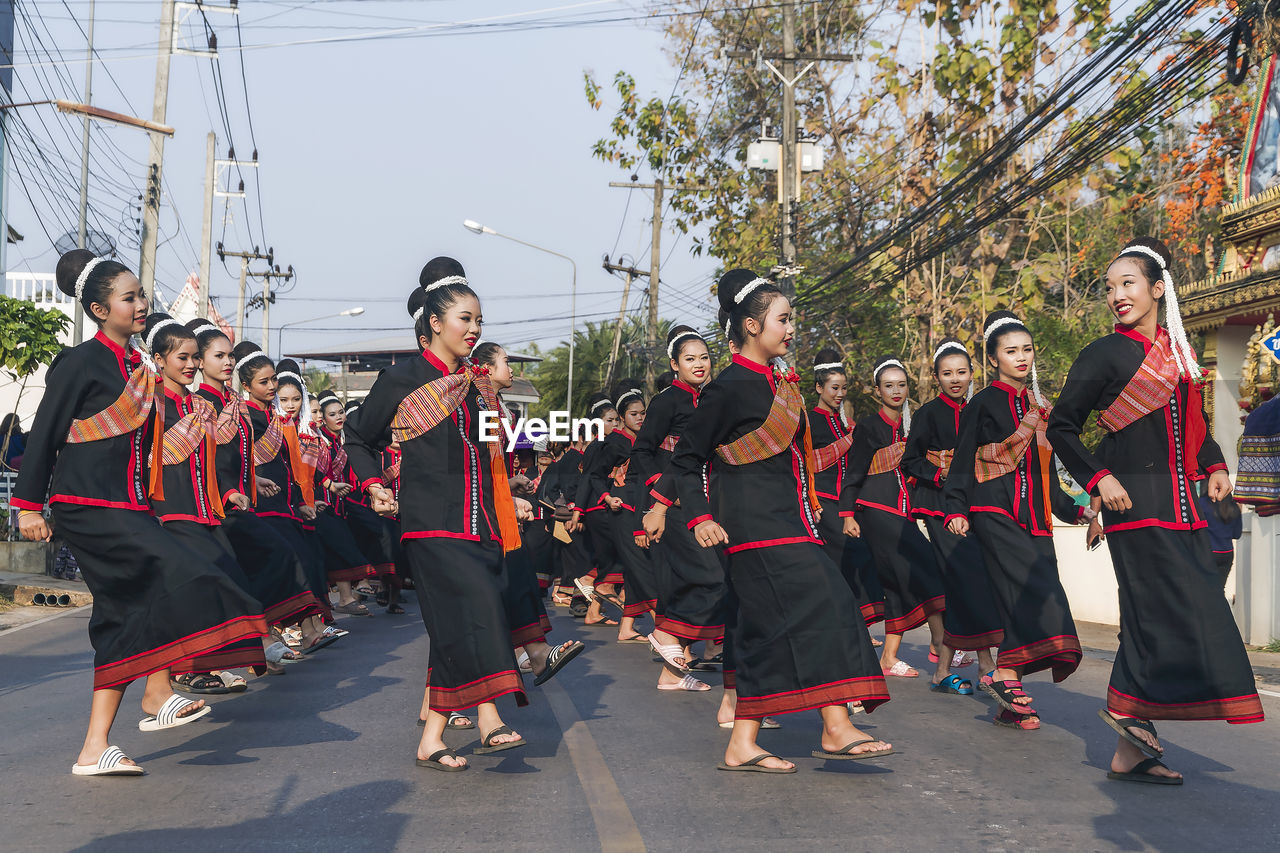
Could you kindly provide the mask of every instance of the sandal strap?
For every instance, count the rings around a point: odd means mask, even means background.
[[[184,698],[174,693],[169,697],[155,716],[158,724],[162,727],[170,726],[178,717],[178,713],[187,707],[195,704],[195,702]]]
[[[440,758],[444,757],[457,758],[457,754],[453,749],[446,747],[431,754],[426,760],[429,761],[439,762]]]
[[[128,758],[118,746],[110,745],[102,754],[95,765],[101,770],[113,770]]]
[[[483,746],[488,747],[492,745],[492,739],[497,736],[515,734],[508,726],[504,725],[493,730],[484,736],[482,740]]]
[[[1166,765],[1164,765],[1160,759],[1152,757],[1153,758],[1147,758],[1135,765],[1127,772],[1130,774],[1142,774],[1153,775],[1148,773],[1148,771],[1157,767],[1168,769]]]

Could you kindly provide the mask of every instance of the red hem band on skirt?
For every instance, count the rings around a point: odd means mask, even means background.
[[[174,663],[170,667],[172,674],[176,675],[193,672],[209,672],[241,668],[264,668],[266,663],[261,643],[255,643],[253,648],[226,648],[217,650],[211,653],[184,661]]]
[[[885,620],[885,609],[883,601],[860,605],[860,609],[865,625],[869,627],[874,624]]]
[[[462,712],[486,702],[491,702],[504,695],[514,694],[518,706],[526,706],[528,702],[520,675],[514,670],[505,670],[490,675],[468,684],[453,688],[446,688],[430,684],[430,671],[428,677],[430,709],[439,713]]]
[[[735,719],[760,719],[766,716],[804,711],[822,707],[860,701],[866,711],[870,712],[890,698],[883,675],[864,676],[773,695],[757,697],[738,696]]]
[[[356,582],[377,576],[374,566],[365,564],[327,572],[326,576],[329,583],[348,582]]]
[[[539,617],[539,623],[544,635],[552,632],[552,624],[549,618],[546,614],[541,614]]]
[[[945,596],[939,595],[927,600],[900,617],[885,619],[885,629],[887,633],[901,634],[918,626],[925,623],[929,617],[945,611]]]
[[[1052,668],[1053,682],[1060,682],[1064,680],[1076,670],[1082,658],[1081,648],[1077,637],[1073,635],[1063,635],[1046,639],[1012,650],[1000,649],[997,658],[997,668],[1022,668],[1026,674]]]
[[[624,577],[620,570],[606,573],[603,580],[597,579],[596,583],[613,584],[620,584],[624,583]]]
[[[954,650],[969,651],[977,651],[999,646],[1003,642],[1004,631],[1000,629],[971,636],[957,635],[944,631],[944,644]]]
[[[623,614],[624,617],[636,617],[641,616],[647,612],[656,611],[656,599],[648,599],[650,600],[632,603],[629,602],[624,605]]]
[[[260,615],[244,615],[202,632],[179,639],[159,648],[137,654],[125,660],[115,662],[96,668],[94,674],[94,690],[100,690],[125,684],[167,668],[174,663],[201,656],[241,639],[266,635],[269,629],[264,617]]]
[[[541,641],[545,639],[544,627],[539,623],[534,623],[519,628],[515,628],[510,631],[512,647],[519,648],[529,643]]]
[[[322,614],[322,609],[313,592],[306,590],[265,609],[264,617],[268,624],[283,627],[287,627],[298,623],[307,618]]]
[[[682,639],[693,641],[705,640],[712,641],[721,641],[724,635],[724,625],[695,626],[663,615],[655,621],[655,628]]]
[[[728,690],[736,690],[736,671],[732,670],[726,669],[722,671],[722,681],[723,689]]]
[[[1188,703],[1165,704],[1155,703],[1130,696],[1108,687],[1107,708],[1114,713],[1146,720],[1165,720],[1188,721],[1221,720],[1234,724],[1263,722],[1264,714],[1258,694]]]

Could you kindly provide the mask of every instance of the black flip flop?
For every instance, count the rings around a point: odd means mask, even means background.
[[[465,770],[469,768],[469,764],[464,764],[457,766],[453,766],[442,763],[439,759],[444,757],[457,758],[458,756],[456,752],[449,748],[444,748],[433,753],[426,759],[416,759],[416,765],[422,767],[427,767],[446,772],[456,772]]]
[[[535,686],[541,685],[555,676],[560,669],[584,650],[585,646],[579,641],[573,640],[566,646],[557,646],[549,652],[544,670],[536,676],[534,682]]]
[[[721,763],[717,766],[717,770],[728,771],[754,772],[774,774],[788,774],[797,773],[797,768],[793,765],[790,769],[765,767],[761,766],[761,762],[770,758],[777,758],[777,756],[767,753],[763,753],[739,765],[733,766]]]
[[[233,692],[220,678],[204,673],[186,673],[170,679],[171,688],[175,691],[188,694],[207,695],[223,695]],[[189,680],[185,682],[180,679],[185,677]]]
[[[617,609],[620,614],[624,614],[624,605],[622,601],[616,593],[602,593],[596,592],[596,599]]]
[[[305,646],[297,650],[304,655],[309,655],[321,649],[338,641],[339,636],[322,636],[321,639],[313,645]]]
[[[515,734],[510,728],[504,725],[497,728],[482,737],[482,746],[474,750],[474,754],[481,755],[494,753],[524,746],[526,742],[522,737],[514,741],[496,744],[490,743],[495,736]]]
[[[863,744],[875,742],[874,738],[867,738],[849,744],[838,751],[815,750],[811,752],[812,757],[827,760],[863,760],[887,756],[895,753],[893,749],[881,750],[857,753],[850,752],[855,748]]]
[[[1145,759],[1126,772],[1107,771],[1107,778],[1111,780],[1173,786],[1180,786],[1185,781],[1180,777],[1167,777],[1150,774],[1147,771],[1156,767],[1161,767],[1168,769],[1159,759],[1153,757]]]
[[[1119,720],[1114,717],[1105,709],[1100,709],[1097,714],[1105,722],[1124,740],[1137,748],[1145,755],[1151,758],[1157,758],[1164,754],[1128,732],[1128,728],[1133,727],[1141,729],[1158,738],[1155,727],[1148,721],[1135,718],[1126,718]]]

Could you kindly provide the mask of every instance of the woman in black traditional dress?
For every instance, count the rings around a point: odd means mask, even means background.
[[[974,396],[961,413],[955,456],[943,492],[947,529],[956,536],[975,535],[980,544],[1004,631],[992,680],[980,684],[1002,707],[994,721],[997,725],[1024,730],[1038,730],[1041,722],[1021,681],[1027,674],[1049,669],[1055,682],[1064,680],[1078,667],[1082,653],[1067,598],[1060,581],[1052,536],[1052,514],[1070,525],[1093,516],[1090,510],[1078,506],[1063,490],[1053,466],[1052,453],[1044,434],[1048,414],[1035,377],[1035,344],[1027,327],[1010,311],[996,311],[984,323],[984,351],[998,378]]]
[[[864,539],[845,536],[839,509],[840,496],[848,469],[848,456],[853,440],[854,429],[846,420],[844,405],[848,390],[848,378],[839,354],[830,349],[823,349],[815,355],[814,377],[818,403],[807,413],[815,451],[816,473],[814,477],[817,495],[823,510],[820,528],[828,555],[839,566],[857,601],[865,623],[868,627],[885,619],[884,593],[877,574],[874,559]],[[873,645],[881,645],[880,641],[873,639]]]
[[[1160,784],[1180,784],[1183,777],[1158,761],[1164,751],[1151,720],[1223,720],[1237,724],[1263,721],[1263,712],[1250,666],[1211,554],[1207,525],[1197,507],[1194,481],[1208,477],[1207,492],[1215,501],[1229,497],[1232,487],[1222,452],[1207,428],[1199,384],[1205,379],[1183,328],[1171,274],[1172,255],[1162,241],[1139,237],[1124,247],[1106,271],[1107,305],[1117,320],[1115,332],[1086,346],[1072,366],[1049,425],[1048,436],[1071,475],[1086,487],[1104,513],[1090,524],[1089,543],[1106,536],[1119,587],[1120,643],[1112,670],[1103,720],[1119,734],[1108,778]],[[1087,419],[1095,410],[1106,433],[1094,453],[1080,439]],[[1166,306],[1166,326],[1159,325],[1160,301]]]
[[[190,392],[187,386],[193,381],[199,361],[196,337],[189,329],[164,312],[149,315],[143,333],[144,346],[151,355],[163,381],[165,416],[162,450],[164,497],[153,499],[153,511],[166,530],[178,539],[193,553],[203,554],[250,596],[254,591],[220,527],[224,513],[215,469],[218,432],[226,434],[236,429],[230,415],[219,423],[218,414],[208,402]],[[260,675],[267,671],[261,639],[247,638],[232,645],[171,665],[174,688],[192,694],[220,694],[247,689],[245,679],[225,670],[250,667]]]
[[[406,559],[413,575],[421,614],[431,640],[428,682],[430,707],[417,751],[417,764],[445,771],[461,771],[470,765],[442,742],[449,712],[478,706],[482,743],[478,755],[524,746],[524,738],[504,725],[494,702],[498,697],[513,693],[519,705],[528,704],[512,650],[501,590],[505,584],[504,551],[519,547],[517,516],[529,517],[529,505],[510,496],[500,446],[479,441],[481,416],[496,418],[497,401],[486,371],[467,361],[479,337],[482,322],[479,301],[457,260],[441,257],[427,263],[418,280],[426,296],[413,318],[423,357],[403,360],[381,373],[355,416],[345,426],[345,449],[373,509],[381,514],[399,513]],[[529,655],[539,684],[550,678],[583,647],[568,643]],[[401,505],[383,484],[382,451],[396,439],[402,447]]]
[[[260,605],[201,554],[191,552],[162,528],[150,511],[149,497],[162,495],[161,465],[148,466],[148,456],[161,453],[163,407],[158,378],[131,337],[143,329],[148,301],[136,277],[119,263],[98,258],[86,250],[74,250],[60,257],[55,275],[59,290],[77,300],[100,328],[95,336],[58,354],[50,366],[11,504],[19,513],[19,528],[25,540],[48,541],[52,532],[42,513],[47,499],[59,537],[68,543],[94,600],[88,631],[95,651],[94,691],[87,735],[72,772],[84,776],[140,774],[143,770],[108,741],[126,686],[145,677],[141,731],[153,731],[187,724],[209,713],[202,701],[189,701],[171,692],[169,665],[267,632]]]
[[[947,607],[943,617],[945,653],[934,654],[935,672],[930,684],[935,691],[972,695],[972,683],[951,674],[950,669],[971,666],[975,661],[962,653],[976,650],[981,672],[990,674],[996,666],[991,649],[1000,645],[1004,635],[977,539],[956,536],[947,530],[941,494],[953,461],[961,413],[966,406],[972,387],[973,374],[971,357],[963,344],[955,337],[942,339],[933,355],[933,370],[940,394],[914,412],[902,462],[902,470],[916,482],[912,495],[912,517],[923,520],[943,576]]]
[[[229,338],[208,320],[196,319],[187,325],[196,336],[202,381],[195,393],[210,403],[220,417],[230,406],[236,427],[234,434],[219,433],[215,465],[224,512],[221,527],[249,581],[254,596],[264,605],[264,615],[275,636],[279,630],[306,623],[323,612],[319,601],[309,587],[302,561],[288,542],[252,511],[257,499],[256,468],[253,461],[254,433],[243,400],[229,389],[235,362]],[[304,656],[277,640],[264,648],[269,673],[282,674],[282,664],[300,662]]]
[[[945,601],[941,572],[932,549],[912,518],[907,478],[900,465],[910,424],[906,371],[900,360],[886,355],[875,363],[872,388],[881,405],[877,412],[857,422],[839,502],[845,535],[867,539],[885,597],[885,639],[880,661],[886,676],[916,678],[920,673],[898,657],[903,633],[927,622],[931,637],[931,653],[950,659],[950,651],[942,648]]]
[[[623,576],[609,521],[609,509],[602,494],[603,481],[598,482],[586,473],[594,467],[597,456],[604,450],[606,437],[619,427],[620,420],[616,407],[607,392],[597,392],[589,398],[588,417],[601,421],[603,433],[580,450],[576,476],[569,479],[571,517],[565,528],[572,535],[581,536],[592,565],[588,575],[594,573],[593,584],[584,576],[574,577],[574,584],[590,603],[585,619],[587,625],[619,626],[618,643],[647,643],[647,639],[635,631],[630,621],[625,631],[621,627],[624,600],[616,588],[623,583]],[[606,603],[613,609],[618,621],[607,617],[601,606]]]
[[[864,759],[891,753],[891,745],[865,735],[852,725],[846,703],[860,701],[869,712],[889,698],[874,650],[849,587],[823,549],[818,527],[819,506],[812,485],[813,456],[798,375],[769,366],[789,351],[794,333],[790,304],[775,284],[741,268],[726,273],[717,284],[722,318],[737,349],[732,362],[700,394],[699,403],[675,449],[670,467],[677,478],[677,493],[697,542],[707,549],[725,545],[729,580],[738,600],[737,620],[730,627],[738,692],[735,725],[720,769],[780,773],[795,773],[795,765],[761,749],[757,740],[761,717],[818,708],[824,724],[815,758]],[[718,481],[709,501],[704,485],[704,466],[714,458]]]

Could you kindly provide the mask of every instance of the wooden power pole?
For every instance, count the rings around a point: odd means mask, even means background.
[[[619,352],[623,324],[631,286],[635,276],[650,276],[650,271],[636,269],[634,266],[626,266],[611,263],[606,257],[602,267],[611,272],[620,272],[625,275],[624,286],[618,318],[615,328],[610,356],[604,385],[606,392],[611,388],[614,380],[614,373]],[[656,329],[656,318],[653,322]]]

